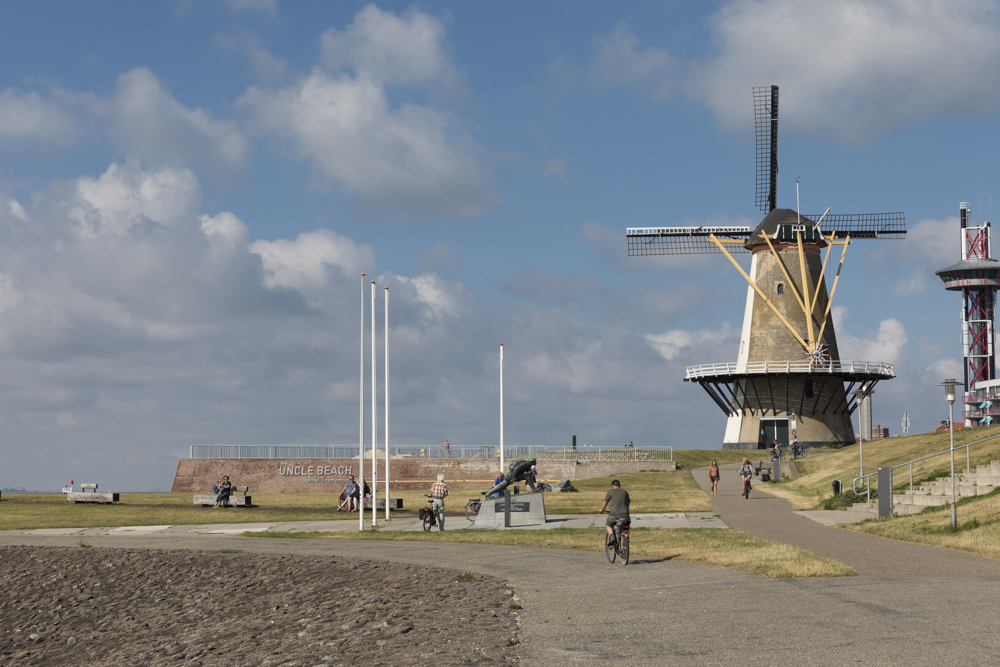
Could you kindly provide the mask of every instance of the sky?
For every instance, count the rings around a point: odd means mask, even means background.
[[[721,256],[627,258],[626,227],[756,223],[752,87],[780,85],[778,206],[795,209],[797,178],[802,212],[906,212],[908,239],[852,244],[833,304],[841,359],[892,362],[898,378],[877,385],[872,420],[898,435],[904,410],[912,433],[930,430],[948,415],[939,381],[961,375],[960,296],[945,291],[934,272],[959,260],[958,206],[968,200],[976,220],[989,219],[1000,136],[1000,4],[983,0],[632,2],[281,2],[277,0],[172,1],[157,3],[10,2],[0,8],[0,485],[54,491],[73,479],[120,491],[168,490],[178,463],[194,444],[351,444],[359,442],[360,309],[375,279],[379,401],[383,393],[384,287],[389,287],[390,440],[400,446],[499,444],[499,344],[504,343],[504,444],[620,446],[625,443],[717,449],[726,418],[701,388],[683,382],[685,366],[736,360],[747,285]]]

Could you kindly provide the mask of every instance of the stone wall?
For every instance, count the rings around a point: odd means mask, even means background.
[[[339,493],[350,474],[360,475],[359,459],[181,459],[170,491],[177,493],[210,493],[212,483],[227,474],[234,485],[249,486],[251,493]],[[498,469],[497,462],[463,459],[406,459],[390,459],[391,485],[392,490],[412,490],[427,489],[439,473],[444,473],[449,487],[456,489],[472,488],[481,489],[488,488]],[[538,463],[539,480],[581,479],[654,469],[672,469],[673,463],[668,461],[622,462],[602,462],[552,461],[540,459]],[[378,462],[378,478],[385,480],[385,461],[381,458]],[[371,479],[371,459],[365,461],[366,479]]]

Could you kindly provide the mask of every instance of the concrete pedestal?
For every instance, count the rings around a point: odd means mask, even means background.
[[[546,514],[544,504],[544,493],[524,493],[510,496],[511,512],[511,527],[522,527],[540,525],[544,525],[546,521]],[[504,498],[484,500],[480,508],[475,524],[477,526],[495,527],[504,525]]]

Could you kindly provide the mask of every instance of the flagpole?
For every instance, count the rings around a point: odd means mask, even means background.
[[[387,285],[384,289],[384,391],[385,433],[384,437],[385,449],[385,520],[390,521],[390,453],[389,430],[389,349],[388,329],[389,314],[388,305],[389,288]]]
[[[376,498],[377,494],[377,409],[376,398],[377,394],[376,359],[376,334],[375,320],[376,290],[375,280],[371,280],[371,308],[372,316],[371,339],[371,386],[372,424],[371,442],[372,446],[372,484],[371,488],[372,498],[372,519],[373,529],[377,524]]]
[[[505,457],[504,448],[504,429],[503,406],[503,345],[501,342],[500,347],[500,473],[504,474]]]
[[[364,479],[364,382],[364,327],[365,283],[364,279],[366,274],[361,273],[361,314],[360,337],[360,387],[359,410],[359,459],[360,469],[358,479],[362,481],[359,490],[359,530],[364,531],[363,485]]]

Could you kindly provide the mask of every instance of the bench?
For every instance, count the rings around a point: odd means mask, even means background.
[[[252,506],[251,497],[249,494],[249,486],[233,486],[229,497],[223,506],[248,507]],[[204,506],[215,506],[217,495],[194,495],[193,504]],[[244,495],[233,495],[241,492]]]
[[[114,502],[119,502],[119,493],[105,492],[98,492],[98,483],[86,483],[81,485],[81,492],[69,492],[65,494],[68,501],[76,503],[91,503],[110,504]],[[90,493],[85,492],[89,489]]]
[[[390,509],[403,509],[403,502],[401,498],[392,498],[390,501]],[[376,498],[376,510],[385,510],[385,497]],[[371,498],[369,497],[365,499],[364,509],[371,509]]]

